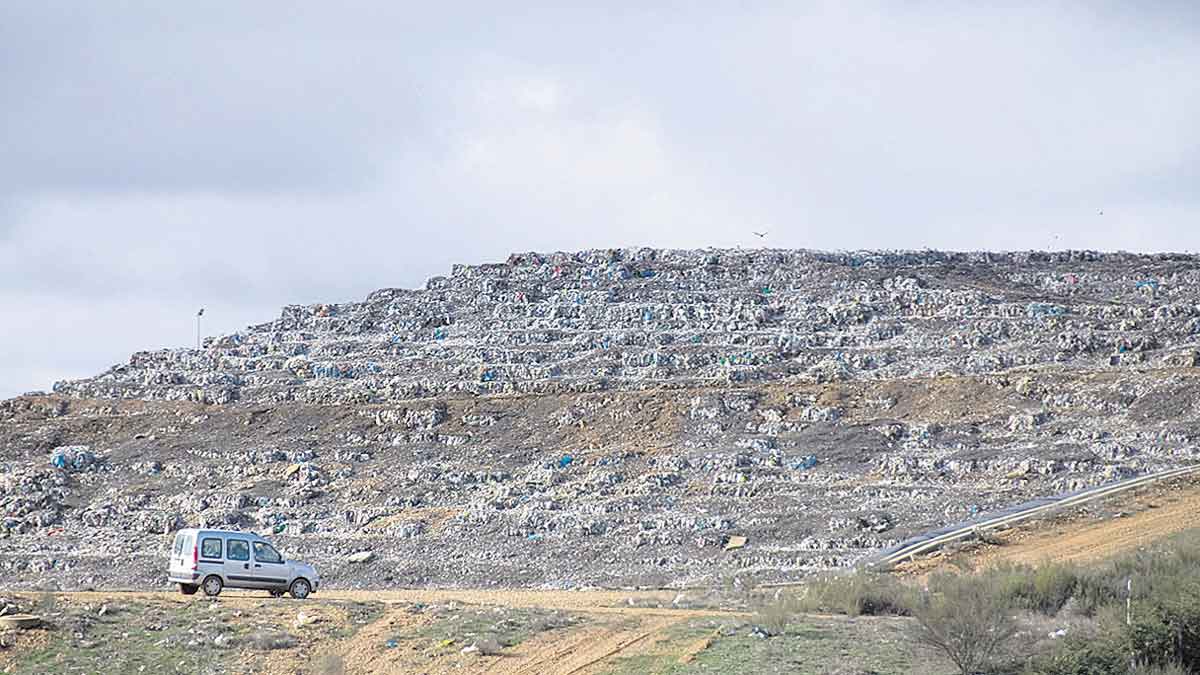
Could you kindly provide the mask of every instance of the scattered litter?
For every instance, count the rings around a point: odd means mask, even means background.
[[[90,450],[89,446],[83,445],[74,445],[72,446],[61,446],[54,449],[51,455],[51,464],[56,468],[79,471],[84,470],[96,463],[96,457]]]
[[[743,548],[746,545],[748,541],[747,537],[735,535],[734,536],[730,536],[723,549],[727,551]]]
[[[1065,315],[1065,308],[1057,305],[1046,303],[1034,302],[1028,304],[1026,310],[1027,317],[1033,318],[1056,317]]]
[[[41,617],[36,615],[22,614],[12,614],[8,615],[0,616],[0,628],[15,629],[27,629],[34,628],[40,625],[42,621]]]
[[[806,470],[815,467],[818,461],[815,455],[809,455],[792,463],[792,468],[798,470]]]

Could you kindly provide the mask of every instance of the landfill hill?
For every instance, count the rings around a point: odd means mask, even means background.
[[[625,249],[511,256],[505,263],[456,267],[417,290],[380,289],[361,302],[285,307],[277,320],[204,341],[203,348],[141,352],[103,374],[0,403],[0,573],[11,588],[164,587],[168,533],[182,526],[237,526],[271,534],[289,556],[314,561],[332,587],[459,587],[704,586],[747,575],[758,581],[788,581],[855,562],[916,532],[1021,501],[1195,461],[1200,412],[1200,258],[1179,254],[1144,255],[1083,251],[992,253]]]

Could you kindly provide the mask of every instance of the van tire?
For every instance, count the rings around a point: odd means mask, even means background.
[[[286,591],[280,590],[270,590],[269,593],[271,597],[276,598],[282,597]]]
[[[219,576],[215,575],[210,575],[204,579],[201,586],[207,596],[212,597],[218,596],[223,588],[223,582]]]
[[[193,584],[187,584],[179,583],[179,590],[181,594],[190,596],[195,594],[199,587]]]
[[[306,579],[298,578],[292,584],[289,591],[292,597],[296,599],[305,599],[311,592],[311,585]]]

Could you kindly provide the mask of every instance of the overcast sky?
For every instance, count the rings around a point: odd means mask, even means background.
[[[1093,249],[1200,250],[1200,2],[1038,2],[990,10],[975,2],[671,3],[651,9],[605,1],[606,9],[565,9],[537,3],[345,3],[54,2],[13,0],[0,7],[0,398],[97,373],[137,350],[194,344],[195,310],[206,306],[204,333],[215,335],[274,318],[283,304],[357,300],[378,287],[417,286],[455,262],[502,261],[510,252],[643,245],[678,247],[759,245],[750,230],[769,230],[769,245],[811,248]]]

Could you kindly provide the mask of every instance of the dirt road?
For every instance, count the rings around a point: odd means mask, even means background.
[[[1035,565],[1045,561],[1089,563],[1126,553],[1179,533],[1200,528],[1200,486],[1191,481],[1174,485],[1146,490],[1116,498],[1090,509],[1087,513],[1063,517],[1048,521],[1034,521],[995,535],[1002,545],[976,548],[959,555],[970,559],[972,565],[979,568],[1003,562]],[[902,564],[896,568],[903,576],[924,575],[938,569],[950,568],[949,556],[939,556]]]
[[[1133,514],[1098,522],[1076,525],[1066,524],[1023,535],[1017,534],[1010,544],[989,550],[979,558],[983,562],[1002,561],[1033,564],[1046,560],[1081,562],[1096,561],[1133,550],[1183,531],[1200,527],[1200,490],[1192,490],[1168,498],[1161,502],[1153,500],[1143,501],[1154,506]]]

